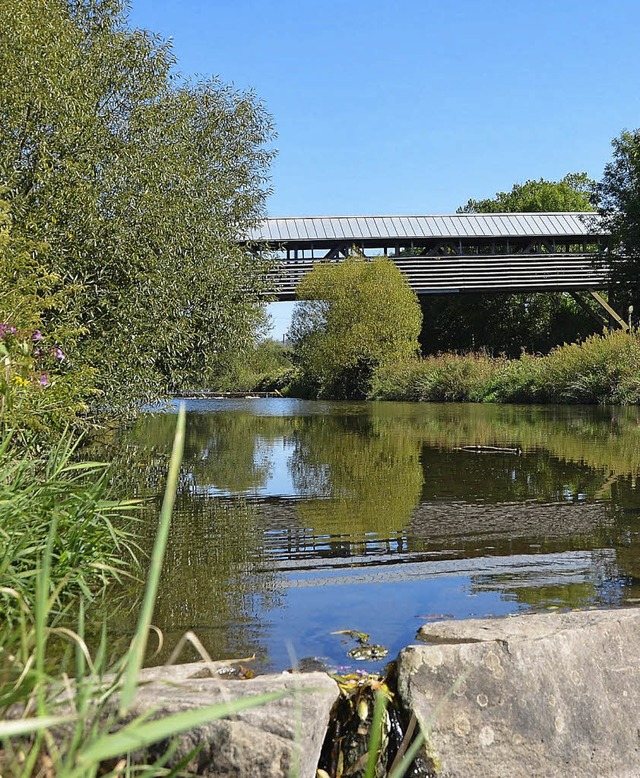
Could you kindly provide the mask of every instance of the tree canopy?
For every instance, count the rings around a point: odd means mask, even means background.
[[[451,350],[464,351],[485,349],[495,354],[503,353],[515,357],[524,349],[531,352],[545,352],[562,342],[575,340],[594,332],[594,324],[589,315],[577,307],[572,299],[560,293],[478,294],[468,293],[455,295],[432,295],[422,298],[423,320],[422,344],[424,352],[431,353]],[[515,184],[509,192],[499,192],[492,198],[468,201],[466,205],[458,209],[459,213],[550,212],[594,210],[591,201],[596,185],[585,173],[569,173],[559,181],[529,180],[522,184]]]
[[[614,265],[613,282],[626,282],[632,285],[632,293],[637,299],[640,288],[640,128],[632,131],[623,131],[620,136],[612,141],[614,159],[605,166],[603,177],[597,189],[598,201],[598,209],[602,217],[604,226],[612,234],[608,249]]]
[[[593,211],[592,199],[597,185],[585,172],[581,173],[569,173],[559,181],[549,181],[542,178],[535,180],[527,180],[524,184],[516,183],[509,192],[498,192],[494,197],[477,200],[470,199],[465,206],[458,208],[457,213],[555,212],[576,211]]]
[[[4,0],[0,5],[0,124],[0,196],[15,244],[31,243],[34,262],[21,264],[21,287],[34,291],[33,263],[47,282],[46,299],[41,299],[38,314],[42,331],[55,340],[63,332],[70,364],[91,365],[100,402],[112,407],[151,398],[166,390],[206,382],[224,353],[241,349],[252,341],[264,315],[259,296],[266,266],[240,249],[234,240],[263,217],[273,134],[271,118],[252,93],[243,93],[214,79],[186,81],[177,74],[170,44],[151,32],[130,28],[125,0]],[[5,304],[0,319],[11,314]]]
[[[306,380],[320,396],[353,399],[366,396],[373,372],[378,365],[388,360],[404,359],[416,354],[421,323],[420,306],[406,279],[390,259],[381,257],[370,260],[354,256],[342,262],[319,264],[303,278],[297,289],[299,301],[294,308],[289,336]]]

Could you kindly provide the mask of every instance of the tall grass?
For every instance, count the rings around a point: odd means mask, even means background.
[[[579,344],[568,344],[554,350],[544,359],[544,394],[556,402],[636,404],[640,401],[640,340],[638,332],[627,333],[619,330],[603,336],[594,335]]]
[[[383,366],[375,372],[371,396],[375,399],[398,399],[410,401],[451,402],[477,402],[482,400],[487,391],[488,386],[502,360],[497,360],[483,354],[473,353],[467,355],[445,354]]]
[[[407,362],[382,366],[375,374],[370,399],[441,402],[504,402],[545,403],[636,404],[640,402],[640,339],[637,332],[618,331],[592,336],[581,343],[566,344],[555,349],[545,356],[522,355],[519,359],[512,360],[475,353],[463,355],[445,354]]]
[[[3,587],[19,592],[19,599],[5,593],[0,598],[1,607],[0,626],[12,625],[23,607],[33,610],[39,566],[48,543],[51,562],[48,584],[53,606],[58,612],[81,594],[89,603],[101,594],[110,581],[131,572],[136,563],[136,549],[131,532],[135,501],[112,501],[108,496],[108,467],[102,463],[73,461],[78,442],[65,435],[46,455],[35,456],[12,447],[12,433],[7,433],[0,444],[0,582]]]
[[[85,641],[85,601],[107,577],[122,572],[115,564],[85,561],[96,558],[92,538],[101,544],[103,536],[94,526],[107,526],[107,536],[122,549],[123,540],[109,521],[88,522],[82,519],[86,534],[77,533],[83,540],[69,544],[67,535],[74,535],[73,518],[92,513],[103,516],[119,505],[104,503],[102,478],[94,493],[85,478],[100,471],[93,465],[75,465],[70,462],[71,447],[65,443],[48,470],[45,466],[42,480],[34,479],[30,463],[21,458],[3,471],[3,487],[10,497],[2,525],[10,540],[16,559],[5,553],[3,582],[0,591],[11,617],[1,621],[3,636],[0,652],[0,776],[57,776],[61,778],[90,778],[94,776],[175,775],[186,762],[185,758],[169,769],[172,749],[151,765],[141,755],[147,746],[244,708],[280,698],[284,693],[271,693],[150,720],[148,714],[127,721],[136,688],[162,566],[184,443],[185,414],[182,408],[179,417],[158,531],[137,631],[129,651],[114,667],[107,667],[107,636],[104,627],[97,651],[92,657]],[[37,512],[39,534],[32,549],[25,532],[17,531],[27,509],[12,513],[24,504],[22,491],[42,502]],[[72,680],[51,662],[60,641],[67,643],[75,658]],[[76,630],[61,625],[59,619],[65,604],[77,610]]]

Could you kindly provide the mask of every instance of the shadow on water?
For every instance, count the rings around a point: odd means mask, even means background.
[[[636,408],[539,407],[373,403],[319,403],[277,400],[195,401],[188,404],[187,437],[178,498],[155,616],[167,642],[156,661],[164,660],[183,632],[193,629],[214,658],[259,655],[270,668],[290,667],[293,657],[322,656],[332,665],[348,665],[346,640],[329,633],[339,629],[361,629],[394,652],[411,641],[424,620],[507,614],[524,610],[627,604],[640,598],[640,497],[636,482],[640,466],[640,411]],[[135,426],[103,444],[102,454],[115,461],[114,478],[122,495],[152,498],[140,530],[140,545],[150,547],[175,424],[172,412],[143,414]],[[122,611],[113,621],[124,637],[133,626]],[[496,447],[522,451],[469,452],[463,446]],[[137,588],[127,590],[127,600],[135,604]],[[196,654],[187,650],[180,659],[194,659]]]

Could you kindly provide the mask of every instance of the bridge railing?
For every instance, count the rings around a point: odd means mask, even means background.
[[[411,288],[419,294],[466,292],[567,291],[593,290],[606,288],[609,271],[605,264],[594,265],[594,255],[587,253],[568,253],[556,254],[547,253],[536,255],[531,254],[422,257],[410,256],[393,258],[394,262],[407,277]],[[284,262],[270,276],[274,293],[281,299],[294,299],[296,287],[304,275],[323,260],[298,260],[293,262]]]

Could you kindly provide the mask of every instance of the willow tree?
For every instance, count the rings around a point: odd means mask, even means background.
[[[10,212],[12,234],[42,246],[37,266],[66,291],[63,305],[41,311],[43,333],[62,329],[76,335],[68,349],[69,362],[92,366],[103,403],[113,406],[151,398],[164,390],[207,381],[223,354],[249,345],[264,314],[259,297],[265,266],[239,249],[234,241],[263,216],[273,133],[271,118],[253,94],[240,92],[213,79],[191,82],[178,76],[170,44],[151,32],[130,28],[125,0],[4,0],[0,5],[0,187]]]
[[[406,278],[391,261],[383,257],[368,260],[351,256],[343,262],[319,264],[303,278],[297,289],[298,302],[294,308],[289,336],[293,344],[295,356],[302,368],[305,380],[319,396],[353,400],[367,395],[375,368],[384,362],[409,358],[417,352],[421,321],[420,305]]]

